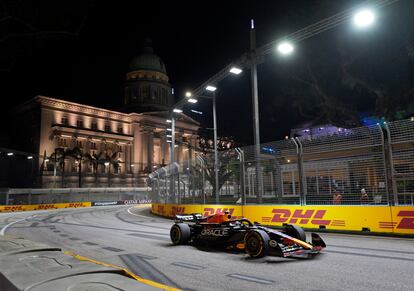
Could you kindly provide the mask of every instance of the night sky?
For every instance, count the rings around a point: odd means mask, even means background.
[[[248,50],[250,18],[255,18],[259,46],[362,2],[360,1],[319,0],[293,1],[149,1],[151,6],[140,1],[89,1],[85,0],[39,1],[2,1],[0,16],[0,54],[1,100],[12,107],[32,98],[38,94],[116,110],[122,105],[123,87],[129,61],[139,53],[145,37],[151,36],[155,52],[164,60],[177,99],[183,97],[187,89],[194,89],[229,63]],[[328,93],[337,98],[341,103],[359,116],[374,114],[378,101],[366,88],[359,88],[340,72],[344,59],[357,55],[359,59],[351,71],[371,82],[381,80],[388,83],[396,74],[400,77],[389,88],[409,86],[414,74],[410,60],[410,45],[414,46],[413,37],[414,23],[409,14],[414,10],[414,1],[403,0],[380,10],[375,26],[366,31],[356,32],[348,23],[300,43],[291,57],[285,58],[275,55],[266,57],[264,64],[259,65],[259,83],[261,135],[262,141],[270,141],[280,139],[289,134],[290,129],[311,121],[322,122],[332,119],[317,119],[317,108],[303,114],[303,108],[312,108],[312,93],[304,84],[306,70],[308,63]],[[218,85],[218,135],[233,136],[240,144],[251,144],[253,140],[250,71],[245,71],[242,75],[227,78]],[[199,115],[190,115],[201,122],[203,127],[212,127],[211,104],[206,100],[193,109],[205,112],[201,119]],[[7,106],[2,106],[2,118],[6,116]],[[394,73],[388,71],[394,65],[398,67]],[[343,121],[344,117],[339,115],[337,122]],[[2,130],[3,136],[8,131]]]

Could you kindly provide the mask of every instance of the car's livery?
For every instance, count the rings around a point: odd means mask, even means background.
[[[283,257],[302,255],[307,255],[310,257],[319,253],[326,246],[324,242],[317,233],[312,233],[312,243],[306,242],[306,235],[301,227],[291,224],[286,224],[283,230],[277,230],[262,226],[257,223],[251,223],[247,218],[234,219],[227,213],[220,213],[204,217],[200,214],[180,215],[175,215],[175,222],[170,231],[170,238],[175,245],[190,243],[197,244],[206,243],[209,245],[222,246],[246,251],[250,256],[256,258],[271,255]]]

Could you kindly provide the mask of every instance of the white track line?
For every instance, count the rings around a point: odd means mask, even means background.
[[[0,231],[0,235],[3,236],[4,236],[7,229],[11,226],[22,221],[26,220],[28,218],[30,217],[27,217],[27,218],[21,219],[14,222],[10,223],[2,228]]]
[[[145,218],[147,219],[151,219],[151,217],[146,216],[133,213],[130,211],[132,209],[137,207],[131,207],[129,208],[128,208],[127,212],[132,215],[139,217]]]

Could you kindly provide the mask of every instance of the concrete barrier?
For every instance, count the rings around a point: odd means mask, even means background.
[[[152,203],[152,213],[167,217],[172,217],[176,214],[200,213],[206,216],[227,211],[231,214],[233,218],[245,217],[252,221],[256,221],[265,225],[274,226],[281,226],[286,223],[297,224],[306,229],[322,229],[338,231],[352,231],[385,233],[414,236],[414,206],[332,206],[334,205],[320,206],[252,205],[214,205],[170,204],[162,204]]]

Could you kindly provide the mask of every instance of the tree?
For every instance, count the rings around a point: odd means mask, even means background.
[[[78,147],[74,147],[69,153],[70,156],[75,159],[75,160],[78,164],[78,187],[81,188],[82,186],[82,163],[85,159],[86,158],[84,153],[82,149]]]
[[[62,188],[64,188],[64,183],[65,165],[65,161],[67,157],[71,156],[72,152],[71,149],[67,149],[59,147],[60,148],[55,148],[55,150],[53,154],[51,155],[50,160],[52,160],[54,163],[56,168],[56,163],[58,164],[61,169],[61,178]]]
[[[109,163],[108,168],[108,187],[112,186],[111,185],[110,183],[111,173],[111,165],[116,171],[118,170],[120,166],[120,162],[118,157],[118,153],[117,151],[111,154],[109,153],[106,153],[104,161],[106,162],[104,163]]]
[[[97,186],[98,182],[98,169],[99,165],[104,165],[104,164],[106,160],[105,160],[103,152],[98,152],[100,153],[93,153],[92,155],[88,153],[85,154],[85,156],[86,160],[90,162],[93,166],[93,170],[95,178],[95,186]]]
[[[217,191],[219,191],[222,187],[232,176],[236,176],[237,171],[239,163],[237,156],[233,150],[224,151],[220,152],[219,158],[218,173],[218,187]],[[213,188],[213,193],[216,193],[216,183],[214,161],[214,155],[208,153],[205,157],[206,164],[204,169],[206,178],[209,182]]]

